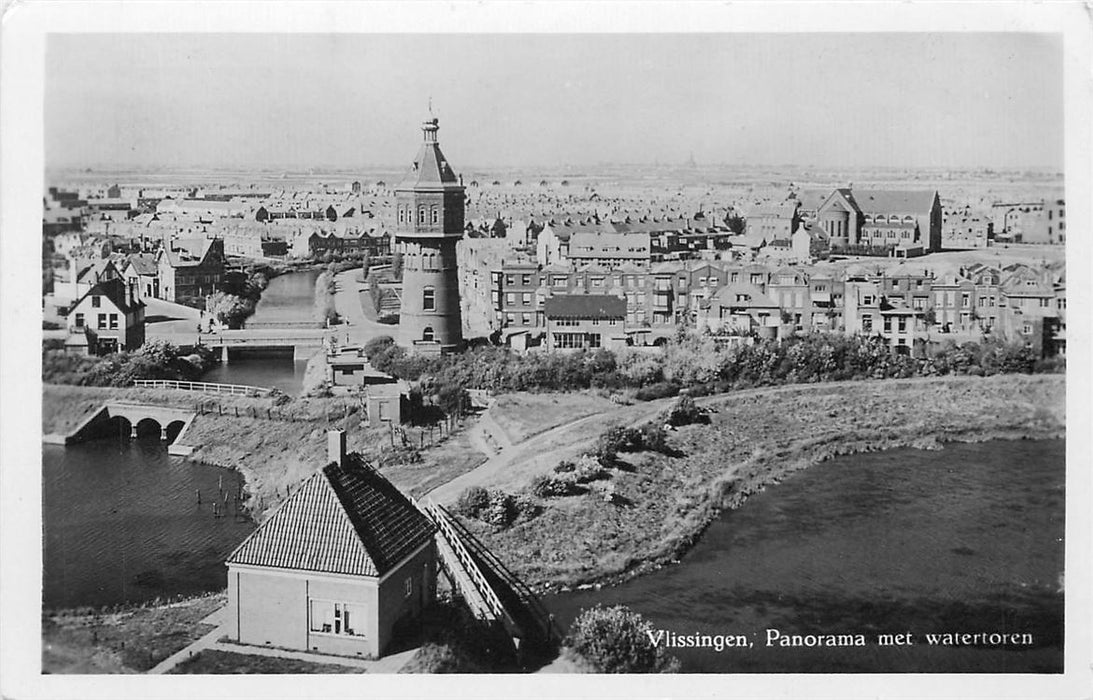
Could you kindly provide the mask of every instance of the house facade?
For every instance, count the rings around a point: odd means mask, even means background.
[[[205,297],[217,291],[224,280],[224,244],[222,239],[173,239],[165,241],[158,253],[158,266],[161,298],[167,301],[203,307]]]
[[[115,277],[94,284],[86,293],[75,302],[67,317],[70,342],[66,342],[66,347],[90,354],[104,354],[135,349],[144,343],[144,304],[138,296],[135,283]]]
[[[853,190],[849,188],[838,188],[830,194],[817,211],[817,224],[829,238],[832,250],[861,254],[894,255],[910,256],[942,250],[942,208],[937,191]]]
[[[415,622],[435,595],[437,568],[433,524],[393,485],[357,455],[346,455],[344,431],[329,431],[327,466],[308,479],[228,557],[228,635],[238,643],[369,658],[382,657],[400,625]]]
[[[548,350],[596,349],[603,347],[617,347],[625,345],[626,300],[616,296],[596,294],[575,294],[549,297],[544,304],[547,345]]]

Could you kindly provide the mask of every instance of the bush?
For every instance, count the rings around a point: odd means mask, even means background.
[[[484,487],[477,486],[472,486],[464,490],[458,499],[455,505],[455,511],[462,516],[478,519],[485,510],[489,507],[490,501],[490,496]]]
[[[636,399],[642,401],[651,401],[657,399],[676,396],[681,389],[680,385],[670,382],[660,382],[638,389],[635,395]]]
[[[576,483],[583,484],[603,479],[610,478],[611,472],[607,469],[605,465],[598,457],[590,455],[585,455],[577,462],[573,477]],[[612,458],[611,462],[616,461]]]
[[[669,409],[662,414],[661,422],[676,427],[698,423],[708,423],[709,419],[705,412],[695,404],[694,399],[688,395],[683,395]]]
[[[655,632],[651,624],[639,614],[624,606],[605,607],[598,605],[590,609],[583,610],[570,627],[565,645],[573,655],[600,673],[652,673],[675,672],[679,671],[679,662],[664,649],[653,644],[650,634]]]
[[[559,474],[564,473],[570,473],[574,471],[577,465],[573,462],[568,460],[564,460],[554,467],[554,472]]]
[[[489,524],[501,528],[507,527],[513,523],[519,514],[516,501],[512,494],[499,490],[490,490],[488,500],[488,507],[482,514],[481,520]]]
[[[563,497],[572,495],[578,492],[576,485],[573,481],[547,475],[540,475],[533,480],[530,488],[532,493],[539,498],[548,498]]]

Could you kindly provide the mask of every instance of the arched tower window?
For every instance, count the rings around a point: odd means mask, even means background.
[[[435,225],[439,220],[439,213],[437,208],[433,207],[431,210],[431,223]]]
[[[422,336],[422,340],[425,341],[430,342],[434,340],[434,332],[432,327],[426,327],[423,331]]]
[[[426,218],[425,207],[421,206],[423,207],[419,207],[418,216],[418,224],[426,224]]]
[[[425,287],[423,291],[423,309],[427,311],[431,311],[435,310],[435,290],[431,287]]]
[[[398,222],[401,224],[405,223],[406,213],[405,209],[400,207],[398,211]]]

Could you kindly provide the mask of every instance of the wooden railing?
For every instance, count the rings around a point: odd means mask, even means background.
[[[439,507],[430,503],[425,505],[423,510],[437,526],[443,539],[447,543],[457,559],[457,563],[486,603],[494,618],[503,622],[507,628],[512,629],[516,626],[493,589],[473,558],[463,544],[457,532],[449,521],[446,512]]]
[[[208,393],[224,394],[248,396],[264,396],[269,394],[271,389],[245,385],[170,380],[134,380],[134,385],[143,388],[158,388],[175,389]]]

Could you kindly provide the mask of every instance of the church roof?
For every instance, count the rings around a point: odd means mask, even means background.
[[[376,577],[383,575],[433,537],[434,526],[394,485],[355,455],[349,455],[345,467],[333,462],[311,477],[294,493],[226,559],[229,564],[242,564],[308,571]]]
[[[424,140],[414,160],[410,171],[399,184],[397,189],[429,188],[449,186],[462,187],[455,173],[441,151],[437,139],[438,121],[435,117],[425,121],[422,127]]]

